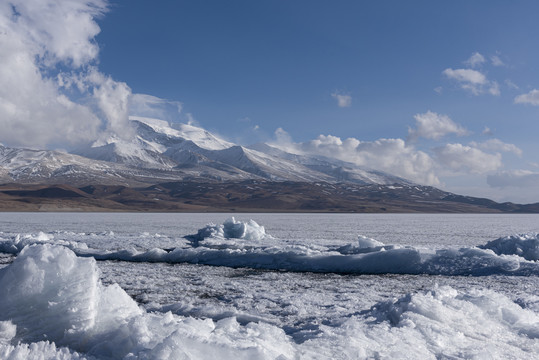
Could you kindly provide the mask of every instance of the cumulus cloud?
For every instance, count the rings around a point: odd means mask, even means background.
[[[387,172],[423,184],[436,186],[441,183],[435,173],[435,163],[427,153],[420,151],[409,145],[403,139],[379,139],[375,141],[363,142],[355,138],[342,139],[331,135],[320,135],[315,139],[301,143],[294,143],[288,133],[281,128],[276,131],[276,139],[273,145],[291,153],[311,155],[320,155],[332,157],[359,165]]]
[[[497,170],[502,166],[502,161],[501,154],[497,153],[493,154],[487,153],[477,148],[456,143],[452,143],[434,149],[435,157],[439,164],[446,169],[452,172],[462,173],[481,174]]]
[[[462,89],[469,91],[473,94],[478,95],[485,93],[489,93],[496,96],[500,95],[500,91],[498,83],[494,81],[489,81],[485,75],[479,71],[471,69],[455,69],[447,68],[442,73],[448,78],[457,82]]]
[[[514,170],[512,171],[505,171],[490,175],[487,178],[487,182],[490,186],[500,188],[512,187],[523,188],[532,188],[539,189],[539,173],[526,170]]]
[[[411,140],[415,140],[420,137],[431,139],[438,139],[448,134],[454,134],[461,136],[469,134],[467,130],[454,122],[446,115],[438,114],[428,110],[426,113],[413,115],[416,121],[416,129],[409,128],[409,137]]]
[[[519,95],[514,99],[514,103],[521,104],[529,104],[535,106],[539,106],[539,90],[535,89],[533,89],[528,93]]]
[[[103,130],[126,133],[128,100],[131,91],[127,85],[102,74],[94,67],[99,51],[94,37],[101,31],[95,20],[107,11],[107,2],[103,0],[8,0],[0,3],[0,96],[0,141],[11,146],[25,146],[42,148],[48,146],[61,146],[94,140]]]
[[[350,107],[351,105],[352,99],[351,95],[342,93],[340,92],[335,92],[330,95],[337,100],[337,105],[340,107]]]
[[[487,79],[485,75],[480,72],[476,70],[470,69],[454,69],[448,68],[443,71],[443,74],[450,78],[462,83],[466,83],[471,84],[475,86],[482,85],[487,83]]]
[[[478,52],[474,52],[470,57],[470,58],[465,61],[465,64],[471,67],[476,67],[481,65],[486,61],[485,57]]]
[[[498,152],[505,152],[512,153],[518,156],[522,156],[522,150],[515,145],[511,144],[505,143],[498,139],[490,139],[482,143],[473,142],[469,144],[472,146],[484,150],[489,151]]]

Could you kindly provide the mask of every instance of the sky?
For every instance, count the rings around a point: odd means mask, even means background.
[[[243,145],[264,141],[291,152],[332,156],[460,194],[524,203],[539,202],[539,66],[539,21],[539,1],[461,1],[247,0],[148,1],[134,0],[0,0],[0,142],[7,146],[70,150],[111,133],[130,138],[129,115],[157,117],[172,122],[190,122]]]

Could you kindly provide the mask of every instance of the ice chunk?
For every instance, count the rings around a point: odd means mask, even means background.
[[[46,359],[79,358],[78,352],[101,358],[151,359],[160,358],[183,358],[214,359],[217,353],[221,359],[284,358],[294,358],[294,348],[283,330],[273,325],[250,323],[242,327],[233,317],[217,321],[185,318],[166,313],[146,313],[117,285],[103,286],[99,279],[99,274],[94,258],[79,258],[70,250],[64,247],[45,244],[25,247],[13,263],[0,271],[0,289],[0,358],[42,358]],[[20,342],[24,343],[16,346],[7,344]]]
[[[305,341],[300,347],[304,358],[331,358],[333,354],[340,353],[342,358],[423,359],[528,359],[539,352],[539,317],[535,312],[522,308],[506,297],[493,291],[476,289],[467,291],[459,291],[447,286],[435,287],[431,290],[408,294],[399,299],[377,303],[362,316],[352,316],[337,326],[321,326],[321,333],[315,338]]]
[[[515,235],[499,238],[479,247],[483,249],[489,249],[500,255],[517,255],[529,260],[539,260],[539,234],[525,234],[523,235]]]
[[[253,220],[249,220],[248,222],[236,221],[234,217],[230,217],[222,225],[208,224],[203,228],[198,230],[197,234],[189,236],[188,237],[197,243],[209,238],[226,239],[240,239],[250,241],[259,241],[270,235],[266,234],[264,226],[260,225]]]
[[[110,323],[120,320],[124,321],[140,313],[139,308],[124,291],[115,286],[103,287],[99,281],[99,273],[93,258],[79,258],[71,251],[65,247],[46,245],[32,245],[24,248],[12,264],[0,271],[0,287],[3,291],[0,301],[0,320],[11,321],[17,326],[16,340],[31,341],[50,340],[62,345],[80,341],[89,342],[81,336],[101,330],[106,330]]]
[[[361,235],[359,235],[358,238],[358,246],[363,249],[366,248],[372,248],[383,247],[384,245],[383,243],[374,239]]]

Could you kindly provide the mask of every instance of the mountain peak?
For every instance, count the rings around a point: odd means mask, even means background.
[[[222,150],[234,146],[234,144],[222,139],[215,135],[204,129],[190,124],[178,123],[173,123],[171,124],[166,121],[157,119],[134,116],[130,116],[129,119],[136,122],[142,123],[148,126],[157,133],[163,134],[173,138],[178,138],[191,141],[201,148],[208,150]]]

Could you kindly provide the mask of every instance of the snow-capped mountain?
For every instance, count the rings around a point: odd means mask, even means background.
[[[0,178],[1,182],[46,183],[60,182],[116,184],[153,183],[191,179],[235,180],[258,179],[281,181],[312,182],[316,181],[335,182],[351,182],[361,184],[412,184],[407,180],[378,171],[361,167],[335,159],[318,156],[307,156],[291,154],[265,144],[261,144],[245,147],[227,141],[202,128],[186,124],[171,124],[161,120],[139,117],[130,117],[133,132],[128,136],[111,135],[100,139],[90,146],[76,150],[76,155],[54,151],[41,151],[22,149],[12,149],[0,146]]]
[[[327,175],[337,181],[344,182],[350,182],[362,184],[373,184],[388,185],[396,183],[410,185],[415,184],[408,180],[383,172],[359,166],[355,164],[319,155],[301,155],[289,153],[265,143],[259,143],[249,146],[249,148],[270,155],[287,160],[294,163],[300,164],[310,169]]]

